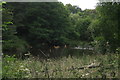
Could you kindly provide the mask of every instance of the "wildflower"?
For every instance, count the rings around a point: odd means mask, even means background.
[[[30,76],[25,76],[25,78],[28,78]]]
[[[86,75],[83,74],[82,76],[84,77]]]
[[[23,54],[26,56],[31,54],[29,51],[27,54]]]
[[[38,73],[38,71],[35,72]]]
[[[29,71],[28,67],[27,69],[26,67],[25,71]]]
[[[89,73],[88,73],[84,75],[89,75]]]
[[[22,65],[19,67],[23,68],[25,66]]]

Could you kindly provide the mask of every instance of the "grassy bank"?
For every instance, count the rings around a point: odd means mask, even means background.
[[[3,77],[12,78],[99,78],[103,77],[112,78],[118,78],[118,61],[119,55],[117,54],[109,54],[101,55],[103,54],[98,54],[96,55],[84,55],[77,58],[78,57],[70,57],[72,56],[58,58],[56,59],[45,59],[35,58],[31,56],[30,58],[23,60],[18,59],[10,56],[5,56],[3,60]],[[93,67],[90,68],[91,64]]]

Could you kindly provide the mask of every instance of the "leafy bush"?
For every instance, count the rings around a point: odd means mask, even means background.
[[[29,77],[29,73],[30,73],[29,69],[24,65],[26,64],[24,64],[20,61],[16,59],[18,58],[15,58],[15,55],[11,56],[5,55],[3,59],[3,68],[2,77],[5,78],[21,78],[25,77],[23,78]]]
[[[27,51],[28,47],[28,46],[27,42],[23,40],[18,38],[17,36],[13,36],[13,38],[12,36],[10,40],[3,40],[3,53],[6,53],[19,55],[21,53],[25,53]]]

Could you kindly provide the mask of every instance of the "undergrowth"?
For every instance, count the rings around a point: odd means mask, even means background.
[[[15,56],[11,56],[5,55],[3,59],[3,66],[2,77],[5,78],[118,78],[118,61],[119,55],[117,54],[107,54],[101,55],[103,54],[100,54],[96,55],[86,55],[78,57],[71,56],[58,58],[59,59],[43,59],[37,58],[32,56],[28,58],[23,60],[15,58]],[[97,65],[99,65],[99,67],[92,68],[88,68],[86,67],[82,69],[79,68],[86,66],[87,66],[92,64]]]

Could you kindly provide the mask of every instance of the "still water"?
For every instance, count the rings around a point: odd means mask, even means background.
[[[82,48],[84,49],[80,49],[76,48],[78,49],[74,48],[56,48],[58,49],[53,48],[51,49],[41,49],[43,50],[39,49],[41,50],[35,52],[34,50],[34,52],[37,56],[45,58],[45,57],[48,58],[56,58],[66,56],[66,57],[70,56],[74,56],[79,57],[80,56],[89,54],[89,55],[94,53],[94,51],[90,49],[86,49]]]

